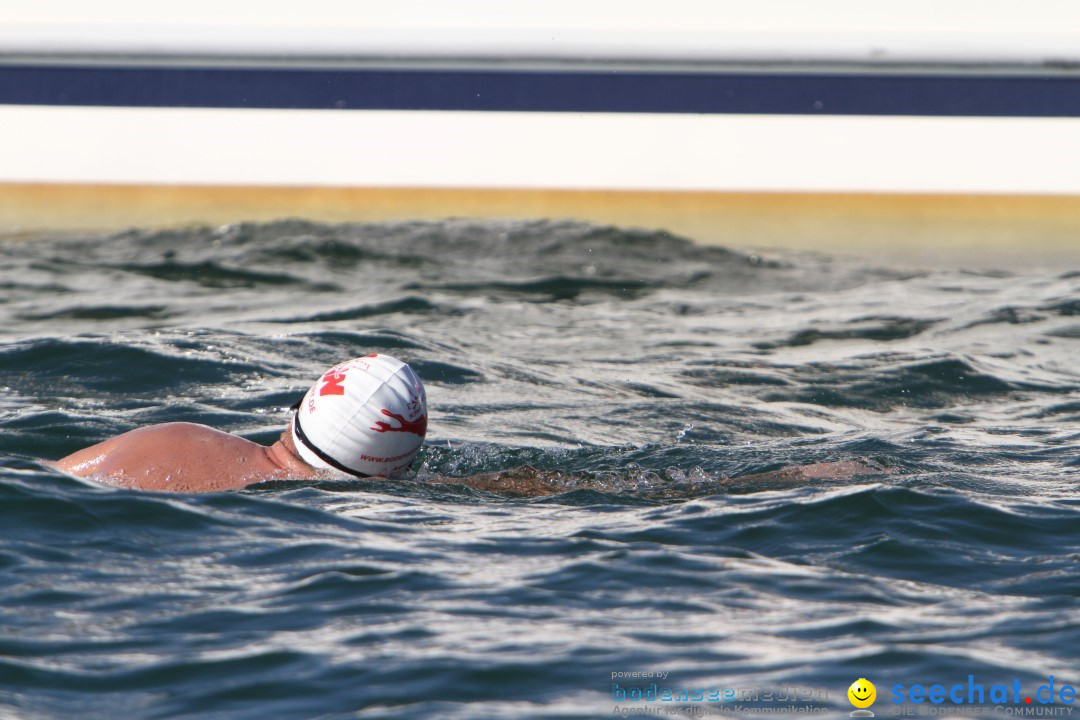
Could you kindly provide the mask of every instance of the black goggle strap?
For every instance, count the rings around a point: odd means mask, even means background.
[[[322,460],[335,469],[359,478],[368,478],[372,476],[347,467],[314,445],[305,434],[299,420],[299,413],[294,413],[293,422],[297,438],[302,442],[304,446]],[[294,409],[298,409],[301,403],[297,403]]]

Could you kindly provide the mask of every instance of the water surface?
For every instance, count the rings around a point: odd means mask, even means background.
[[[753,253],[706,247],[662,233],[555,222],[445,222],[338,226],[293,222],[10,241],[0,247],[0,718],[480,718],[613,717],[612,672],[664,671],[669,685],[771,689],[798,686],[827,689],[829,716],[849,712],[845,688],[860,676],[878,684],[880,716],[890,685],[963,681],[1077,684],[1080,506],[1076,493],[1080,407],[1080,273],[1074,268],[987,271],[878,267],[872,262],[791,252]],[[174,419],[204,423],[268,444],[277,438],[292,404],[327,365],[368,352],[388,352],[411,363],[426,381],[432,420],[416,478],[398,481],[277,482],[230,495],[167,495],[119,490],[64,477],[37,464],[133,428]],[[577,477],[552,498],[516,499],[424,479],[503,470],[524,464]],[[739,481],[738,476],[804,463],[865,458],[892,474],[808,483]]]

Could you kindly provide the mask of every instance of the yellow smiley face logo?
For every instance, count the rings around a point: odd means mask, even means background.
[[[874,685],[864,678],[860,678],[848,688],[848,697],[853,706],[860,708],[866,708],[872,705],[876,698],[876,689]]]

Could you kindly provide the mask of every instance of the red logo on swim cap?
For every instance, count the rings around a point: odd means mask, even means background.
[[[401,423],[401,427],[395,427],[388,423],[383,421],[375,421],[377,426],[369,428],[378,432],[403,432],[412,433],[422,437],[426,435],[427,423],[428,418],[426,413],[414,421],[407,421],[402,415],[390,412],[386,409],[382,409],[380,413]]]
[[[346,376],[346,369],[339,370],[338,368],[332,368],[323,375],[322,379],[326,383],[320,387],[319,396],[332,395],[345,395],[345,389],[342,384]]]

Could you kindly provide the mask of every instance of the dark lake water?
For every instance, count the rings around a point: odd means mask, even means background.
[[[0,718],[606,718],[645,708],[748,716],[766,708],[797,717],[807,702],[778,702],[793,688],[812,688],[822,717],[847,717],[847,686],[860,677],[878,685],[877,716],[888,716],[893,685],[1020,682],[1025,698],[1044,683],[1080,685],[1080,448],[1080,272],[1074,267],[985,271],[877,267],[873,262],[790,252],[755,254],[705,247],[660,233],[556,222],[448,222],[342,226],[293,222],[5,242],[0,253]],[[173,420],[200,422],[270,444],[285,424],[290,406],[326,366],[367,352],[387,352],[411,363],[427,383],[431,426],[417,477],[399,481],[277,482],[229,495],[142,494],[69,478],[38,464],[135,427]],[[503,470],[524,464],[567,474],[565,491],[547,498],[513,498],[424,479]],[[739,481],[738,476],[813,462],[857,459],[890,473],[808,483]],[[618,702],[620,689],[660,687],[754,690],[759,700],[740,703]],[[612,675],[666,672],[662,679]]]

